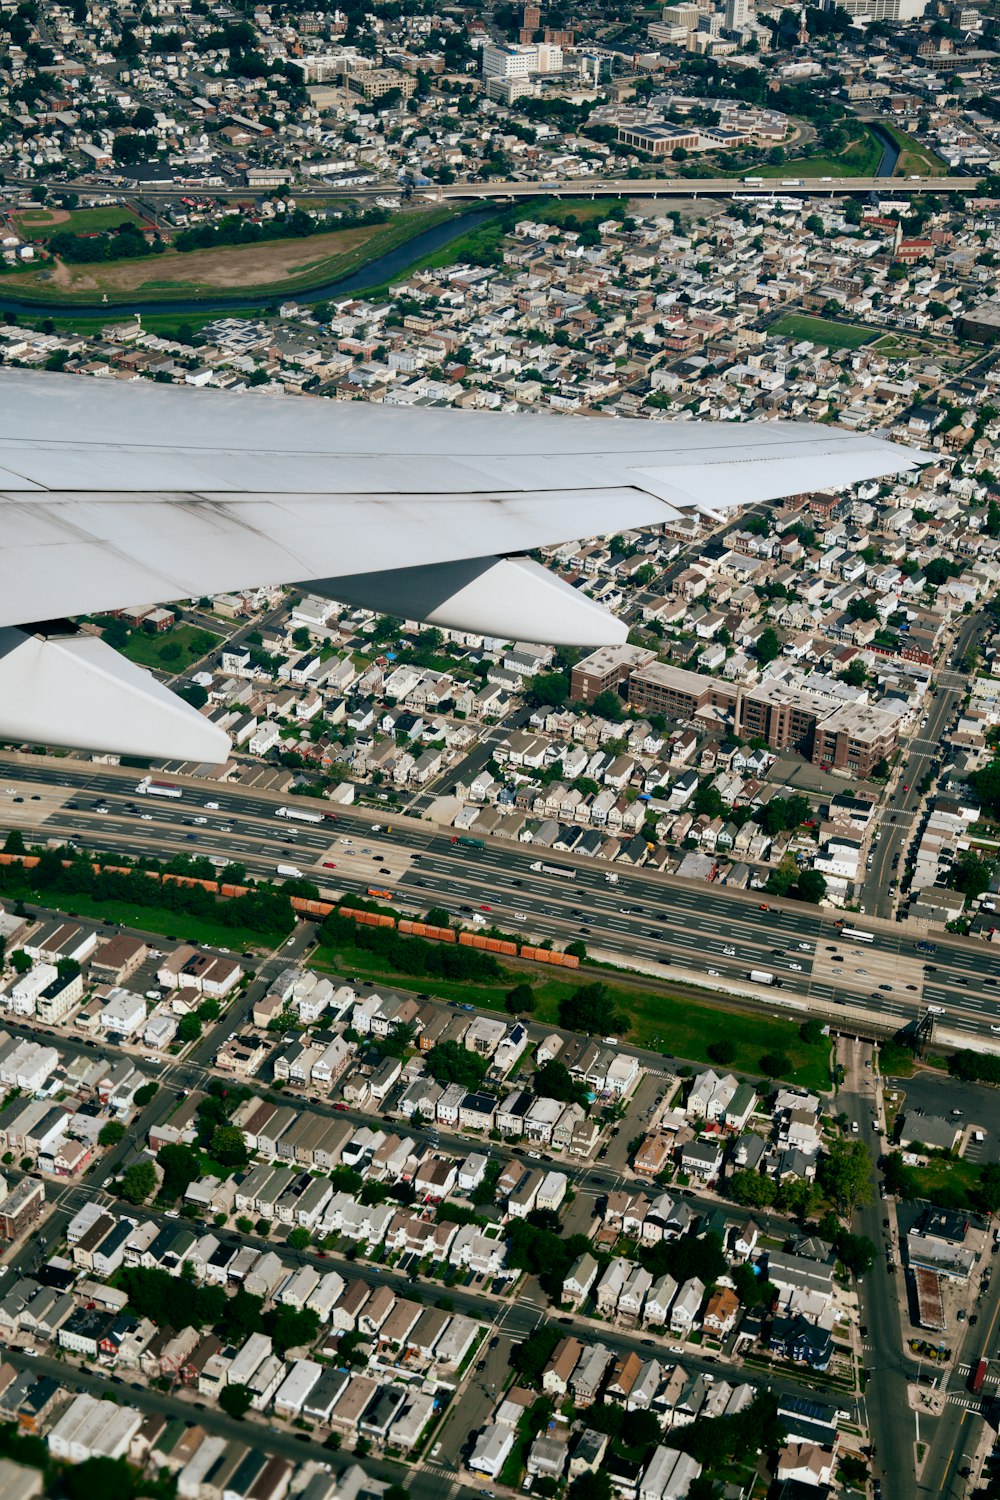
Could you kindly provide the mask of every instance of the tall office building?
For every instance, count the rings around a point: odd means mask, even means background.
[[[753,18],[753,5],[752,0],[726,0],[724,24],[727,31],[739,31],[745,28]]]

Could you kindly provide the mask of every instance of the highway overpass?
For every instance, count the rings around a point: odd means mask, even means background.
[[[908,194],[930,191],[940,194],[974,192],[980,179],[972,176],[908,177],[822,177],[800,178],[790,175],[786,178],[729,177],[725,178],[585,178],[550,181],[500,181],[459,183],[416,189],[420,196],[431,201],[566,197],[631,196],[672,198],[725,197],[745,193],[803,196],[859,194],[874,192]]]

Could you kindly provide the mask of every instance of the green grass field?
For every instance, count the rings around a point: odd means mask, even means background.
[[[976,1193],[981,1175],[981,1166],[961,1159],[954,1161],[934,1158],[926,1167],[907,1169],[908,1196],[930,1200],[938,1206],[963,1210],[976,1206]]]
[[[17,221],[24,231],[37,239],[46,239],[59,232],[69,232],[77,234],[94,234],[114,229],[124,222],[139,224],[144,222],[127,206],[110,206],[70,211],[67,219],[57,216],[62,222],[52,222],[53,216],[48,209],[26,210],[16,215]]]
[[[268,952],[279,940],[278,936],[265,936],[248,928],[236,927],[157,906],[98,900],[81,893],[59,896],[47,892],[44,896],[44,907],[73,913],[82,917],[191,941],[197,944],[242,951],[255,947]]]
[[[753,174],[769,178],[789,178],[796,176],[804,178],[829,177],[865,177],[875,175],[882,156],[882,145],[870,130],[863,128],[860,134],[841,152],[835,155],[821,155],[791,159],[778,166],[767,165],[753,168]]]
[[[877,331],[859,326],[839,323],[818,317],[796,314],[789,314],[782,317],[769,327],[769,333],[789,336],[799,339],[805,339],[839,348],[856,349],[877,337]]]
[[[221,638],[197,627],[180,623],[162,634],[151,635],[140,628],[132,631],[123,654],[137,664],[174,674],[182,672],[216,646]]]
[[[918,175],[923,176],[947,175],[950,169],[930,148],[919,143],[907,132],[887,122],[880,122],[882,128],[893,140],[900,149],[900,155],[893,175],[900,176]]]
[[[253,245],[217,246],[184,254],[169,252],[155,260],[128,260],[71,268],[87,278],[86,291],[57,287],[44,278],[45,268],[27,275],[17,270],[10,293],[25,299],[27,312],[51,309],[55,317],[59,306],[93,300],[98,293],[107,296],[107,321],[113,320],[116,303],[132,304],[147,297],[163,301],[182,298],[215,299],[241,295],[250,287],[255,301],[292,295],[345,278],[424,231],[457,216],[463,209],[446,203],[392,216],[387,223],[372,227],[359,243],[325,254],[323,244],[315,244],[313,258],[309,259],[309,239],[267,239]],[[276,265],[274,280],[254,280],[243,275],[248,260],[258,267]],[[131,274],[136,266],[149,271],[149,279]],[[292,251],[300,257],[291,268],[284,265]],[[199,271],[210,264],[213,279],[206,279]],[[178,321],[192,322],[189,314]],[[51,230],[71,227],[66,223]]]
[[[732,1069],[759,1076],[761,1057],[769,1053],[787,1056],[791,1065],[787,1080],[811,1089],[826,1090],[830,1084],[827,1043],[810,1047],[799,1037],[798,1023],[780,1016],[713,1006],[709,1000],[675,996],[628,986],[609,985],[615,1004],[628,1018],[627,1040],[632,1044],[697,1063],[711,1063],[708,1049],[714,1042],[731,1041],[737,1050]],[[422,986],[439,998],[473,1004],[480,1008],[502,1010],[505,992],[519,983],[531,983],[536,995],[535,1021],[557,1024],[560,1001],[581,985],[603,981],[604,974],[583,968],[572,982],[549,977],[524,965],[505,969],[502,981],[478,984],[401,976],[370,952],[347,945],[335,950],[322,946],[314,954],[314,961],[338,972],[416,989]]]

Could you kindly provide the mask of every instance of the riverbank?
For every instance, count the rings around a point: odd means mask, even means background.
[[[582,225],[625,210],[624,199],[609,197],[586,200],[527,199],[514,205],[491,204],[461,214],[448,205],[426,210],[438,220],[410,234],[399,234],[393,246],[375,255],[376,243],[373,239],[353,253],[359,263],[345,273],[306,288],[285,282],[276,288],[247,287],[229,296],[210,292],[166,300],[161,290],[151,297],[137,296],[99,303],[57,298],[41,300],[8,294],[9,281],[0,280],[0,312],[12,313],[28,325],[51,322],[62,330],[90,333],[116,315],[140,314],[147,331],[186,340],[219,314],[251,317],[274,311],[286,295],[303,304],[313,304],[348,295],[380,295],[390,285],[421,269],[441,268],[466,261],[482,265],[502,263],[502,240],[519,219],[537,218],[552,223],[576,222]],[[296,242],[304,247],[317,243],[314,239]],[[405,215],[408,225],[414,216]]]
[[[0,311],[62,311],[70,316],[107,318],[110,310],[141,313],[224,311],[261,307],[289,296],[306,301],[316,301],[400,274],[412,263],[491,214],[489,209],[464,214],[454,205],[442,204],[398,214],[386,224],[357,227],[306,238],[263,241],[256,244],[186,252],[167,251],[159,257],[61,268],[57,277],[45,282],[42,270],[0,278]]]

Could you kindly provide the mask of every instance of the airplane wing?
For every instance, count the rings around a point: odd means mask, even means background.
[[[21,630],[34,623],[287,581],[388,613],[510,638],[587,645],[624,641],[626,627],[524,554],[549,544],[673,521],[686,512],[716,513],[741,505],[917,468],[922,456],[873,436],[796,423],[707,424],[481,412],[221,393],[135,381],[85,379],[2,369],[0,373],[0,628],[0,689],[19,658]],[[229,743],[220,730],[121,659],[113,663],[52,632],[28,631],[33,639],[59,643],[52,675],[89,681],[81,706],[62,724],[58,693],[42,692],[37,660],[31,667],[30,711],[13,721],[4,706],[0,736],[186,758],[224,759]]]

